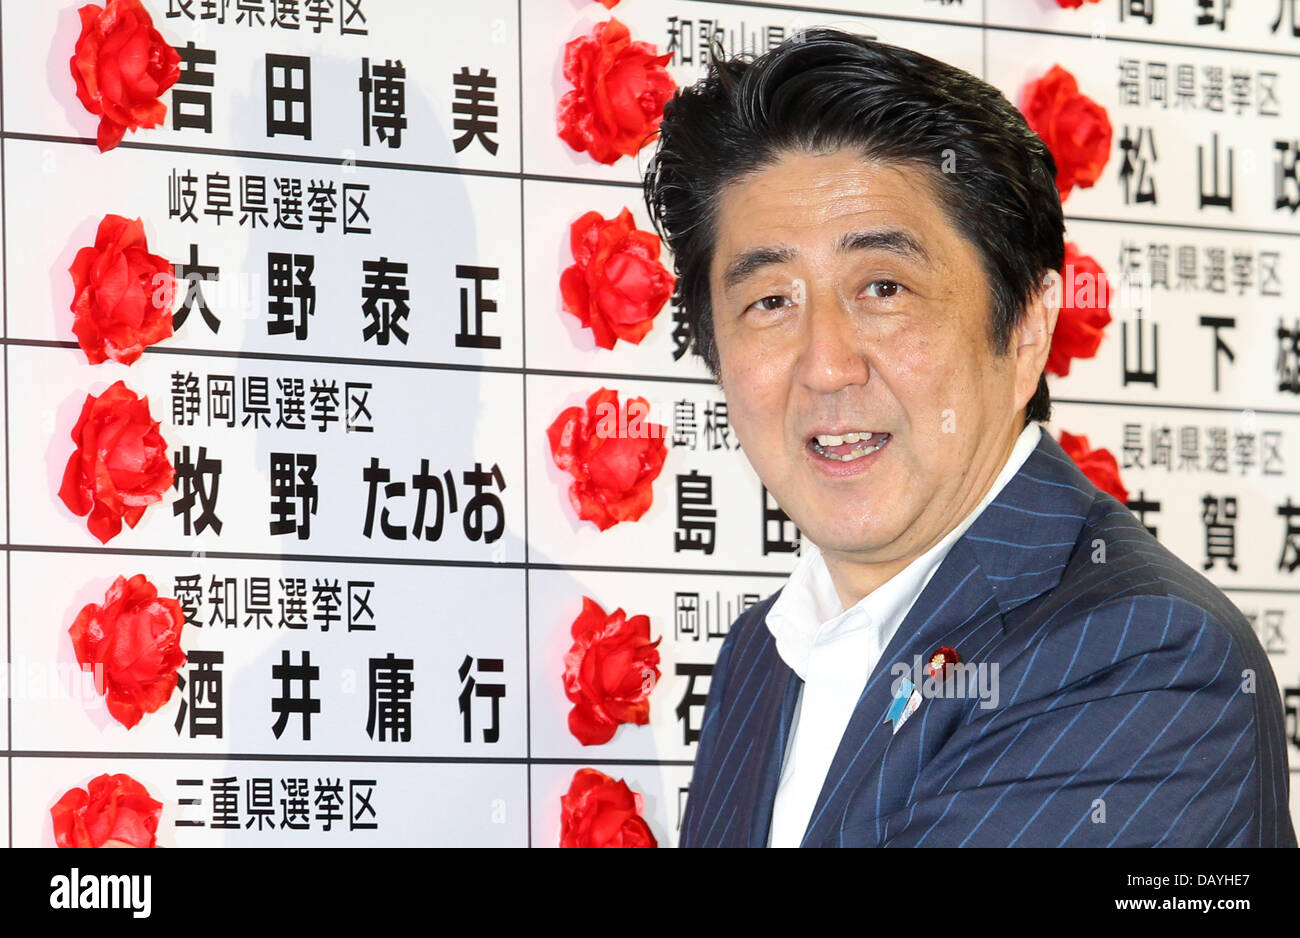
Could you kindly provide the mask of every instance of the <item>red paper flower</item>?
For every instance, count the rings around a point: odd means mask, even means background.
[[[79,8],[81,30],[70,64],[78,98],[89,112],[101,117],[97,135],[97,147],[102,152],[117,147],[127,129],[152,128],[162,123],[167,107],[158,98],[178,80],[180,56],[154,28],[149,14],[137,0],[108,0],[104,8],[91,4]]]
[[[78,662],[95,674],[97,691],[106,694],[108,712],[128,729],[136,725],[144,714],[157,711],[168,701],[177,683],[177,671],[187,660],[178,643],[186,617],[177,599],[159,597],[156,587],[141,573],[128,580],[120,575],[109,588],[102,606],[91,603],[84,606],[69,630]]]
[[[1071,9],[1078,8],[1085,2],[1097,3],[1101,0],[1057,0],[1058,5],[1062,8]]]
[[[585,408],[576,406],[565,409],[547,429],[554,464],[575,478],[569,489],[569,500],[580,519],[593,521],[602,531],[621,521],[636,521],[648,510],[652,502],[652,483],[662,469],[666,456],[663,425],[643,422],[650,408],[645,398],[632,398],[620,409],[617,392],[602,387],[588,398]]]
[[[620,0],[596,0],[601,3],[608,9],[612,9]]]
[[[103,544],[119,533],[123,521],[134,528],[147,506],[159,500],[172,483],[175,474],[168,458],[167,444],[158,431],[160,424],[150,416],[147,398],[138,398],[120,379],[98,397],[88,395],[71,435],[76,447],[66,466],[59,495],[74,515],[89,515],[88,528]]]
[[[58,847],[156,847],[156,832],[162,809],[162,803],[153,799],[143,785],[126,774],[103,774],[91,780],[87,789],[75,788],[68,790],[51,809],[55,839]]]
[[[594,769],[582,768],[575,773],[569,791],[561,799],[562,812],[560,847],[657,847],[657,842],[640,813],[644,810],[642,795],[630,790],[622,779],[616,780]]]
[[[1081,253],[1073,242],[1066,242],[1062,279],[1061,305],[1046,366],[1050,373],[1067,376],[1072,358],[1094,358],[1104,335],[1104,329],[1111,321],[1110,306],[1110,289],[1105,272],[1093,257]]]
[[[175,279],[172,264],[162,257],[149,253],[142,221],[109,214],[99,223],[94,246],[81,247],[69,269],[74,283],[74,297],[70,308],[75,315],[73,331],[89,362],[96,365],[110,358],[123,364],[130,364],[139,358],[144,348],[173,335],[172,312],[175,295]]]
[[[579,36],[565,45],[563,76],[575,87],[560,100],[557,115],[559,136],[576,151],[586,151],[599,162],[612,165],[620,156],[636,154],[657,132],[666,103],[676,90],[676,84],[663,66],[671,59],[671,52],[660,56],[652,43],[631,40],[627,26],[614,18],[596,25],[591,36]]]
[[[1122,503],[1128,503],[1128,493],[1121,481],[1117,461],[1111,452],[1105,448],[1091,449],[1087,437],[1082,435],[1074,435],[1062,430],[1059,440],[1062,447],[1094,485],[1113,496]]]
[[[660,678],[658,645],[663,638],[650,642],[650,625],[648,615],[637,615],[627,619],[622,608],[609,615],[595,602],[584,595],[582,611],[570,626],[574,644],[565,656],[564,685],[567,697],[575,705],[569,714],[568,725],[574,736],[585,745],[601,744],[610,741],[620,723],[647,724],[649,719],[649,695]]]
[[[674,286],[675,278],[658,260],[661,244],[655,233],[638,230],[628,208],[623,208],[615,219],[607,220],[595,211],[588,212],[573,222],[570,232],[570,244],[575,263],[563,272],[560,283],[564,309],[592,330],[597,346],[611,350],[618,339],[638,344],[652,327],[656,316],[670,297]]]
[[[1043,77],[1030,83],[1025,89],[1020,107],[1030,128],[1040,136],[1051,152],[1057,167],[1056,184],[1063,202],[1074,186],[1091,187],[1099,178],[1109,156],[1112,137],[1112,128],[1104,108],[1079,92],[1074,75],[1055,64]]]

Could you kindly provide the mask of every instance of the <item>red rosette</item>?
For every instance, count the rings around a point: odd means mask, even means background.
[[[642,795],[630,789],[622,779],[616,780],[593,768],[583,768],[575,772],[569,790],[561,799],[561,847],[608,847],[649,848],[658,846],[655,838],[641,815],[644,809]]]
[[[1105,272],[1092,256],[1082,254],[1074,243],[1066,241],[1062,280],[1061,304],[1045,370],[1060,376],[1068,376],[1071,359],[1094,357],[1104,336],[1104,329],[1111,322],[1110,303],[1110,289]]]
[[[563,680],[566,696],[574,705],[567,720],[570,730],[583,745],[598,745],[609,741],[621,723],[647,724],[649,720],[649,695],[660,678],[658,645],[663,638],[650,642],[650,618],[645,615],[627,617],[621,607],[609,615],[590,597],[583,596],[583,610],[570,626],[574,643],[565,657]]]
[[[594,210],[586,213],[571,224],[570,245],[575,262],[562,273],[560,285],[564,309],[592,331],[596,345],[611,350],[618,338],[637,345],[653,326],[655,318],[672,294],[676,278],[658,261],[662,244],[656,234],[637,229],[629,209],[623,208],[614,219],[606,219]]]
[[[84,606],[69,630],[78,662],[96,676],[96,689],[105,695],[109,714],[129,729],[136,725],[144,714],[155,712],[169,700],[176,686],[178,669],[185,663],[186,657],[179,644],[185,617],[178,600],[159,596],[156,587],[141,573],[128,578],[119,576],[106,592],[103,605],[91,603]]]
[[[173,335],[172,313],[176,290],[173,265],[164,258],[149,252],[142,220],[108,214],[99,222],[94,245],[80,248],[69,269],[74,285],[74,297],[70,307],[74,315],[73,331],[90,364],[97,364],[109,359],[129,365],[139,358],[144,348]]]
[[[957,650],[949,646],[940,646],[931,653],[928,660],[927,670],[930,677],[935,680],[945,680],[952,672],[954,667],[961,662]]]
[[[557,110],[558,136],[577,152],[587,152],[596,160],[611,166],[621,156],[635,154],[656,135],[666,103],[676,91],[676,85],[664,66],[671,60],[671,53],[659,55],[654,44],[632,40],[627,26],[614,18],[596,25],[591,35],[577,37],[565,45],[563,75],[574,87],[562,97]]]
[[[127,774],[103,774],[89,781],[87,789],[75,788],[68,790],[50,810],[56,843],[60,847],[157,847],[156,834],[163,805],[151,797],[143,785]]]
[[[1025,88],[1020,107],[1029,127],[1037,133],[1051,152],[1057,167],[1056,185],[1063,202],[1074,187],[1088,188],[1096,183],[1109,157],[1112,138],[1112,129],[1105,108],[1079,92],[1074,75],[1055,64],[1043,77],[1028,84]]]
[[[1125,505],[1128,500],[1128,492],[1121,482],[1118,464],[1113,454],[1105,448],[1091,448],[1086,436],[1072,434],[1063,430],[1059,439],[1060,445],[1079,467],[1090,481],[1100,489],[1110,494]]]
[[[617,392],[602,387],[588,398],[585,407],[570,407],[560,413],[547,430],[552,457],[557,467],[569,473],[574,480],[569,489],[569,501],[580,519],[593,521],[602,532],[618,522],[638,520],[649,508],[653,501],[652,483],[662,470],[666,457],[665,426],[644,422],[650,408],[644,398],[630,398],[620,409]]]
[[[162,123],[167,109],[159,98],[178,80],[180,56],[155,28],[148,12],[137,0],[108,0],[104,7],[90,4],[80,7],[81,32],[69,63],[78,98],[89,113],[100,116],[97,134],[97,146],[102,153],[117,146],[127,130],[156,127]]]
[[[88,528],[103,544],[119,533],[123,522],[134,528],[148,506],[159,501],[174,479],[174,471],[168,457],[167,445],[149,411],[147,398],[139,398],[119,380],[97,397],[88,394],[71,436],[76,446],[66,466],[58,495],[75,515],[89,515]]]

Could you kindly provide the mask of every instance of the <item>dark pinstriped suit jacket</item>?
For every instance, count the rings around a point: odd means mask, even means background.
[[[840,743],[803,840],[803,846],[1296,846],[1288,805],[1289,776],[1280,697],[1269,662],[1247,621],[1217,588],[1155,541],[1125,506],[1092,485],[1046,431],[1024,465],[954,545],[908,613],[869,679]],[[800,678],[780,659],[764,618],[776,594],[739,616],[723,645],[713,673],[681,833],[681,846],[765,846]],[[926,699],[895,734],[884,721],[895,677],[889,666],[927,658],[939,645],[956,647],[963,661],[999,667],[998,706],[983,709],[977,696]],[[1254,693],[1242,691],[1246,671],[1253,672]]]

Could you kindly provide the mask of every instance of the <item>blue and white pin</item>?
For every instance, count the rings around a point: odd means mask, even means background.
[[[882,723],[893,723],[892,731],[895,735],[909,717],[918,709],[922,701],[919,689],[907,678],[902,678],[887,711],[886,716]]]

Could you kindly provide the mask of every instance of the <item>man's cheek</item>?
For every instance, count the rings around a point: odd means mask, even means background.
[[[743,452],[748,455],[755,465],[761,465],[763,461],[770,458],[774,451],[773,433],[780,430],[770,425],[770,417],[765,423],[760,413],[754,413],[743,407],[738,408],[729,397],[728,402],[728,418],[730,426]]]

